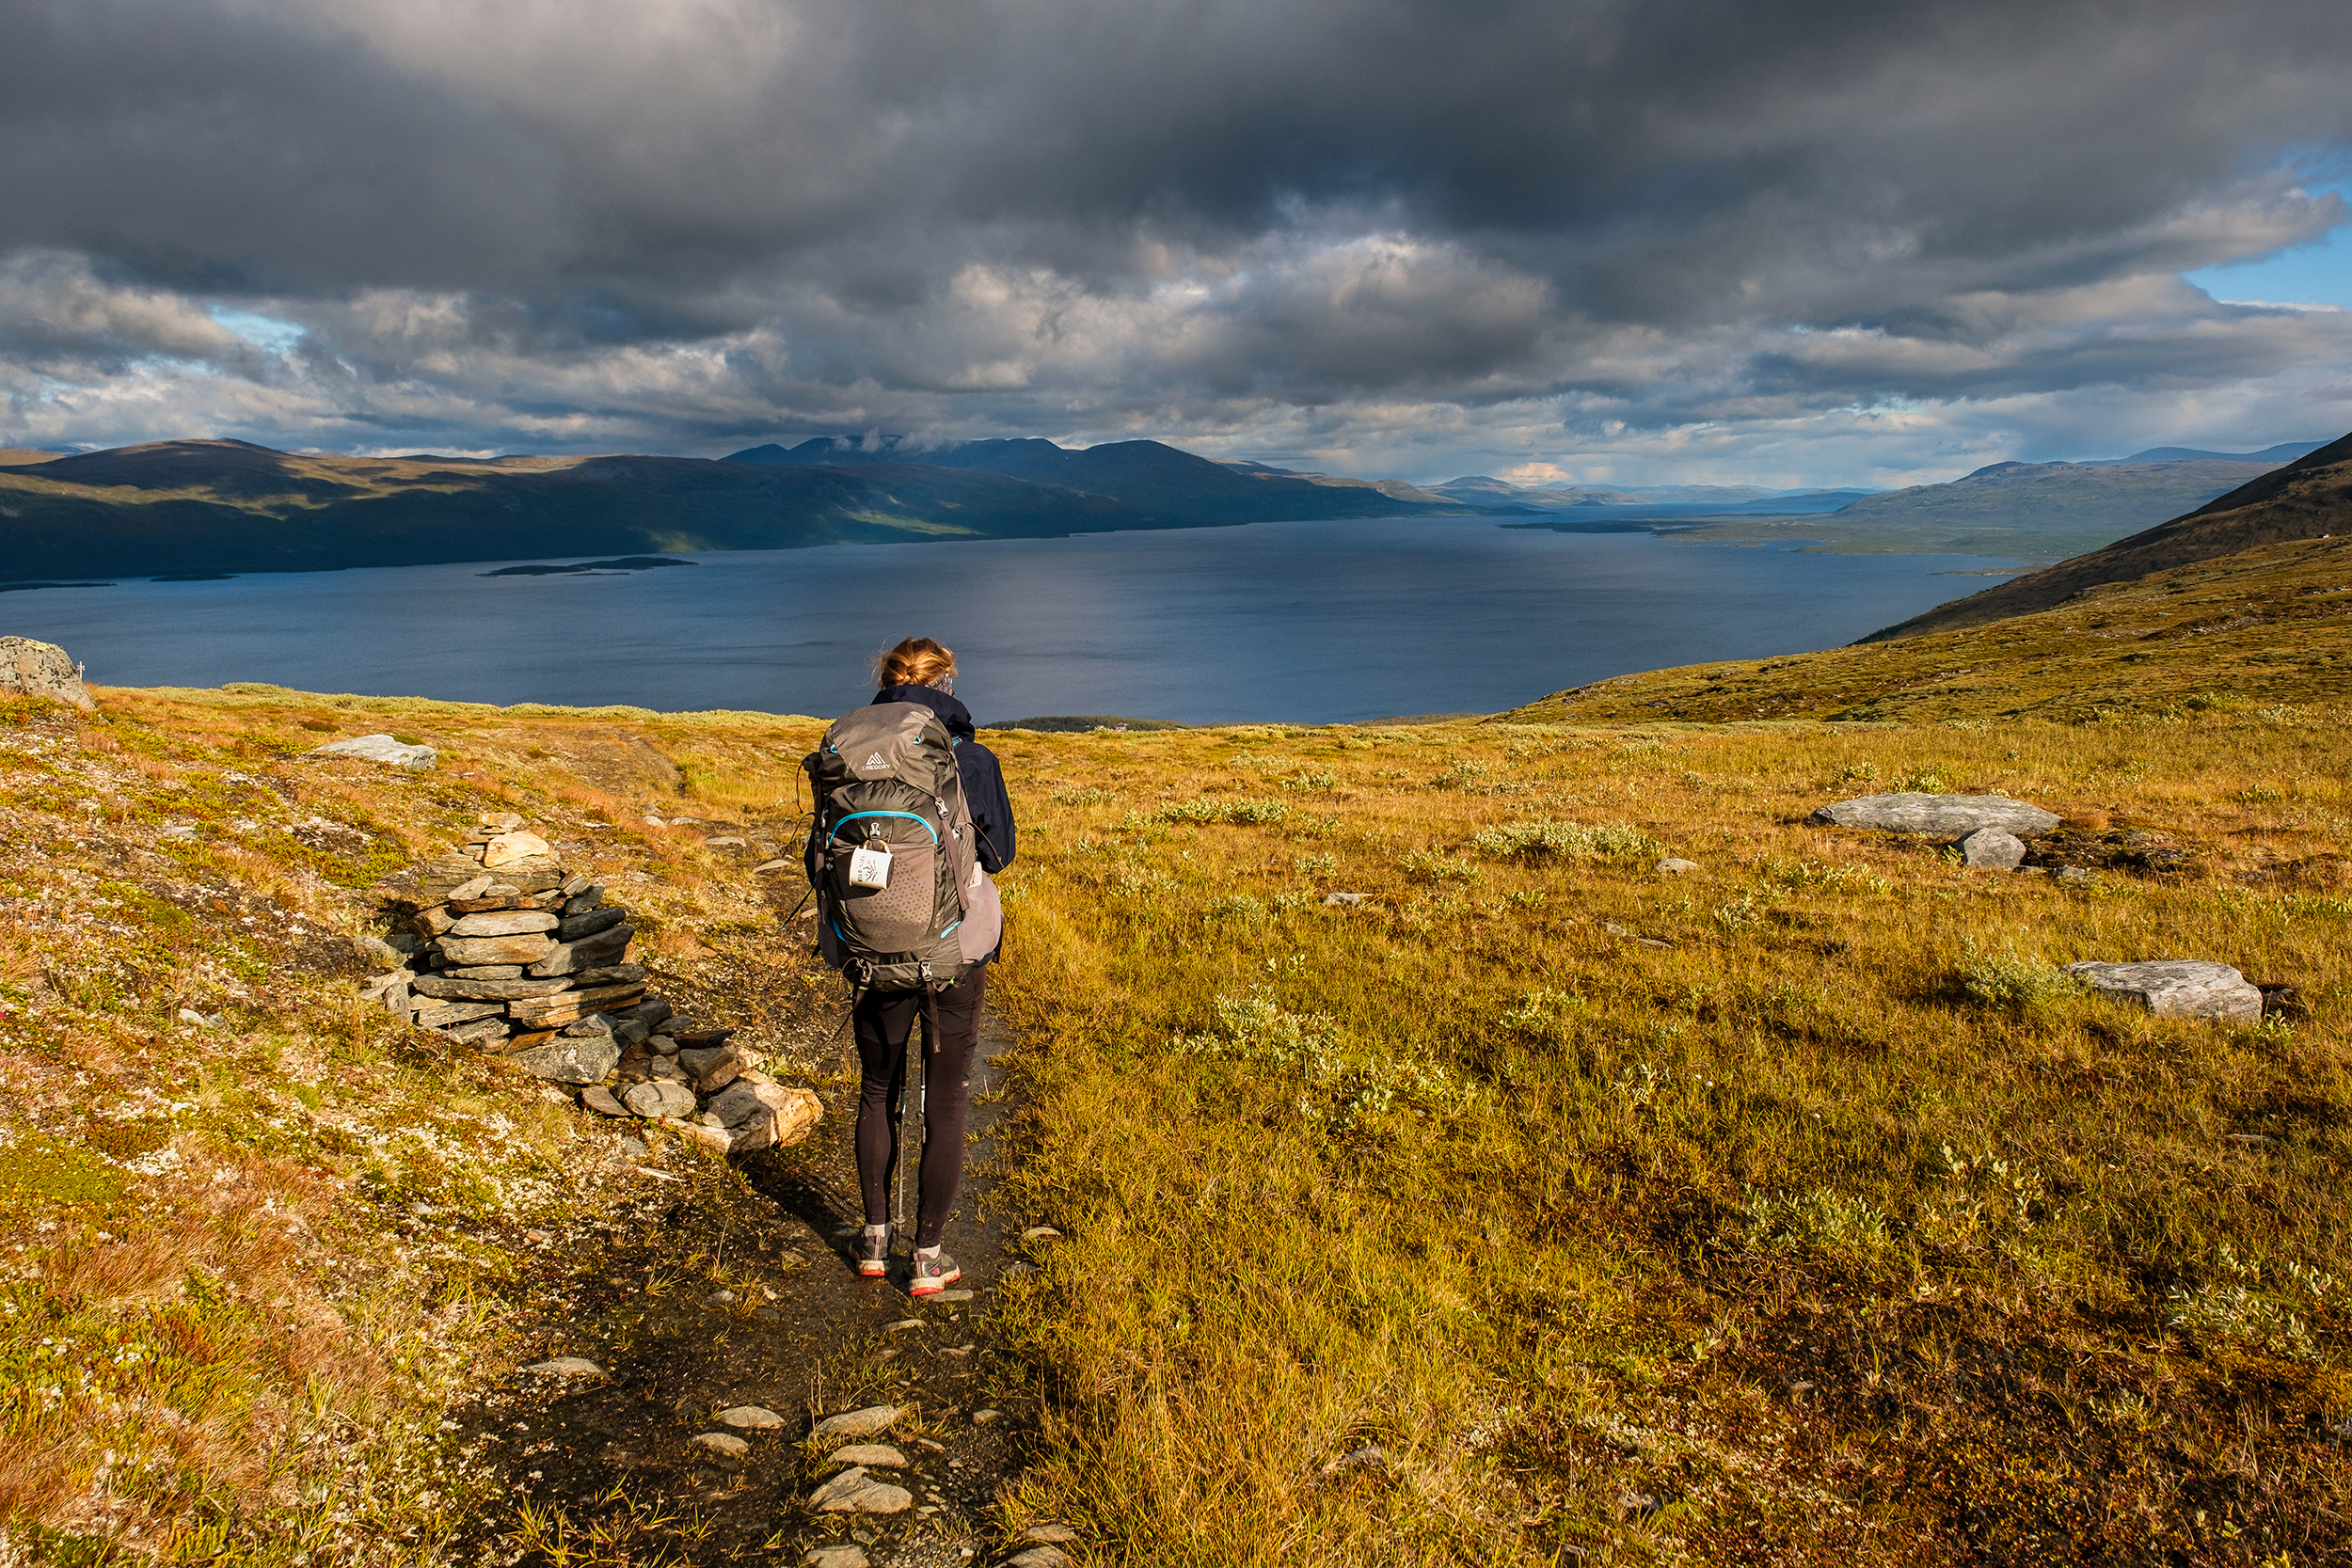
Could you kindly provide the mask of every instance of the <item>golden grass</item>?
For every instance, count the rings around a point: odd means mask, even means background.
[[[2195,713],[2220,702],[2300,705],[2352,700],[2352,537],[2276,545],[2093,591],[2054,610],[1963,629],[1762,660],[1727,661],[1618,676],[1545,697],[1502,718],[1521,722],[1726,722],[1803,718],[1845,721],[1921,722],[2032,718],[2074,722],[2105,717]]]
[[[1079,1520],[1105,1557],[1158,1563],[1686,1561],[2325,1561],[2346,1551],[2344,1232],[2346,738],[2339,711],[2103,725],[1653,731],[1522,727],[996,737],[1025,815],[1000,1003],[1026,1036],[1031,1108],[1012,1202],[1065,1231],[1009,1315],[1058,1419],[1015,1512]],[[2086,889],[1962,868],[1931,846],[1802,827],[1807,811],[1876,780],[2022,795],[2079,819],[2163,829],[2192,848],[2195,870],[2162,881],[2105,875]],[[2302,991],[2310,1016],[2249,1030],[2148,1019],[2038,978],[2075,958],[2215,957]],[[1685,879],[1655,873],[1642,834],[1705,866]]]
[[[2352,1099],[2342,1037],[2351,880],[2344,711],[2237,699],[2220,683],[2212,702],[2155,702],[2091,722],[1527,724],[996,736],[1024,822],[997,1002],[1021,1033],[1028,1100],[1003,1202],[1066,1232],[1006,1294],[999,1323],[1047,1411],[1042,1446],[998,1523],[1069,1519],[1091,1560],[1162,1563],[2331,1561],[2347,1551],[2344,1180]],[[0,1126],[52,1183],[0,1187],[26,1239],[6,1287],[0,1358],[29,1387],[44,1337],[96,1370],[178,1310],[202,1330],[136,1417],[111,1370],[72,1409],[0,1408],[0,1468],[20,1525],[163,1555],[420,1554],[473,1500],[428,1442],[439,1405],[495,1361],[513,1227],[594,1202],[563,1141],[564,1120],[315,984],[257,990],[281,953],[216,914],[358,929],[368,882],[492,805],[597,839],[681,992],[767,1030],[780,938],[742,867],[671,819],[721,816],[787,836],[810,721],[410,705],[399,721],[444,751],[443,772],[417,776],[297,759],[362,701],[254,692],[108,693],[104,725],[31,715],[6,729],[10,840],[38,847],[0,879],[44,911],[8,944],[40,959],[0,974]],[[2013,793],[2091,829],[2155,832],[2189,854],[2177,875],[2102,872],[2086,885],[1965,871],[1931,845],[1802,826],[1824,800],[1897,786]],[[2153,1020],[2081,995],[2053,972],[2074,958],[2215,957],[2300,992],[2300,1010],[2250,1030]],[[596,1516],[517,1515],[513,1546],[580,1561],[627,1560],[632,1500]],[[561,761],[589,734],[636,736],[675,769],[673,784],[596,783]],[[268,803],[236,779],[371,836],[317,847],[235,828]],[[187,822],[142,881],[96,853],[99,840]],[[278,1204],[229,1256],[213,1170]],[[135,1481],[92,1466],[137,1439],[157,1463]],[[375,1291],[337,1272],[382,1255],[405,1272]],[[221,1037],[174,1027],[178,1006],[236,1015]],[[370,1373],[425,1331],[442,1359]],[[1652,869],[1661,849],[1701,863],[1678,879]],[[305,1331],[263,1344],[263,1314]]]
[[[370,727],[326,698],[105,690],[95,720],[40,703],[0,710],[0,1560],[93,1560],[117,1551],[167,1561],[431,1561],[453,1528],[493,1500],[470,1461],[435,1434],[444,1408],[510,1366],[526,1229],[598,1212],[608,1180],[569,1111],[485,1062],[359,1004],[351,982],[373,967],[349,943],[383,925],[380,879],[453,843],[483,809],[520,810],[641,911],[664,986],[682,1006],[714,1006],[789,1068],[798,963],[767,951],[761,890],[670,817],[703,810],[695,768],[673,767],[665,744],[723,785],[752,754],[800,756],[812,732],[766,715],[736,730],[688,717],[632,729],[686,792],[600,786],[552,759],[612,727],[605,717],[419,705],[401,718],[443,748],[447,771],[422,774],[302,756],[324,736]],[[558,1553],[583,1561],[598,1523]]]

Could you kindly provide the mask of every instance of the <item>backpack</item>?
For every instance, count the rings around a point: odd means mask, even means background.
[[[1001,933],[1001,912],[994,890],[979,864],[951,736],[930,707],[898,702],[858,708],[837,720],[803,765],[812,782],[815,808],[809,863],[818,904],[818,955],[860,989],[890,992],[946,990],[994,950]]]

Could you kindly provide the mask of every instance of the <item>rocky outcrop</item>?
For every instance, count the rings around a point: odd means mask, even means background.
[[[2140,962],[2078,962],[2065,966],[2065,970],[2103,995],[2140,1006],[2155,1016],[2208,1019],[2242,1022],[2259,1022],[2264,1011],[2263,992],[2234,968],[2218,962],[2176,959]]]
[[[2061,818],[2044,809],[2002,796],[1941,795],[1905,792],[1858,798],[1832,803],[1816,810],[1807,820],[1813,825],[1943,835],[1956,839],[1980,830],[1993,829],[2019,836],[2045,832],[2058,826]]]
[[[61,702],[87,711],[96,708],[70,655],[58,645],[14,636],[0,637],[0,692]]]

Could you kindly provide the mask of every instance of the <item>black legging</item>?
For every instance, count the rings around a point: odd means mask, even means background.
[[[971,1066],[984,997],[986,964],[979,964],[954,987],[935,996],[937,1030],[925,1069],[925,1133],[920,1169],[916,1247],[939,1245],[962,1174]],[[862,1070],[855,1144],[865,1213],[868,1225],[885,1224],[889,1217],[889,1185],[898,1159],[898,1112],[907,1082],[908,1039],[921,1009],[920,992],[867,993],[853,1010],[853,1023]]]

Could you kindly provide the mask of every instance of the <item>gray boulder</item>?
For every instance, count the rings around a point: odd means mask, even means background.
[[[433,747],[403,744],[389,735],[378,734],[359,736],[326,744],[314,749],[310,755],[349,756],[421,771],[434,768],[438,754]]]
[[[0,691],[66,703],[84,710],[92,710],[96,705],[75,670],[74,662],[61,646],[19,637],[0,637]]]
[[[512,1053],[510,1059],[525,1070],[549,1082],[582,1086],[599,1083],[618,1062],[621,1049],[609,1034],[585,1037],[560,1037]]]
[[[2026,850],[2023,842],[2011,832],[1999,828],[1979,828],[1963,836],[1957,845],[1967,866],[2013,871],[2023,863]]]
[[[2217,962],[2177,959],[2129,963],[2089,961],[2069,964],[2064,968],[2102,995],[2142,1006],[2154,1016],[2197,1018],[2243,1022],[2259,1022],[2263,1010],[2263,993],[2233,967]]]
[[[1812,825],[1945,835],[1953,839],[1987,827],[2020,835],[2045,832],[2057,827],[2061,819],[2054,814],[2030,804],[1996,795],[1975,796],[1899,793],[1858,798],[1832,803],[1816,810],[1808,819]]]
[[[638,1116],[650,1119],[667,1117],[679,1117],[692,1115],[695,1108],[695,1098],[691,1088],[682,1084],[663,1081],[647,1081],[629,1085],[622,1096],[624,1102]]]

